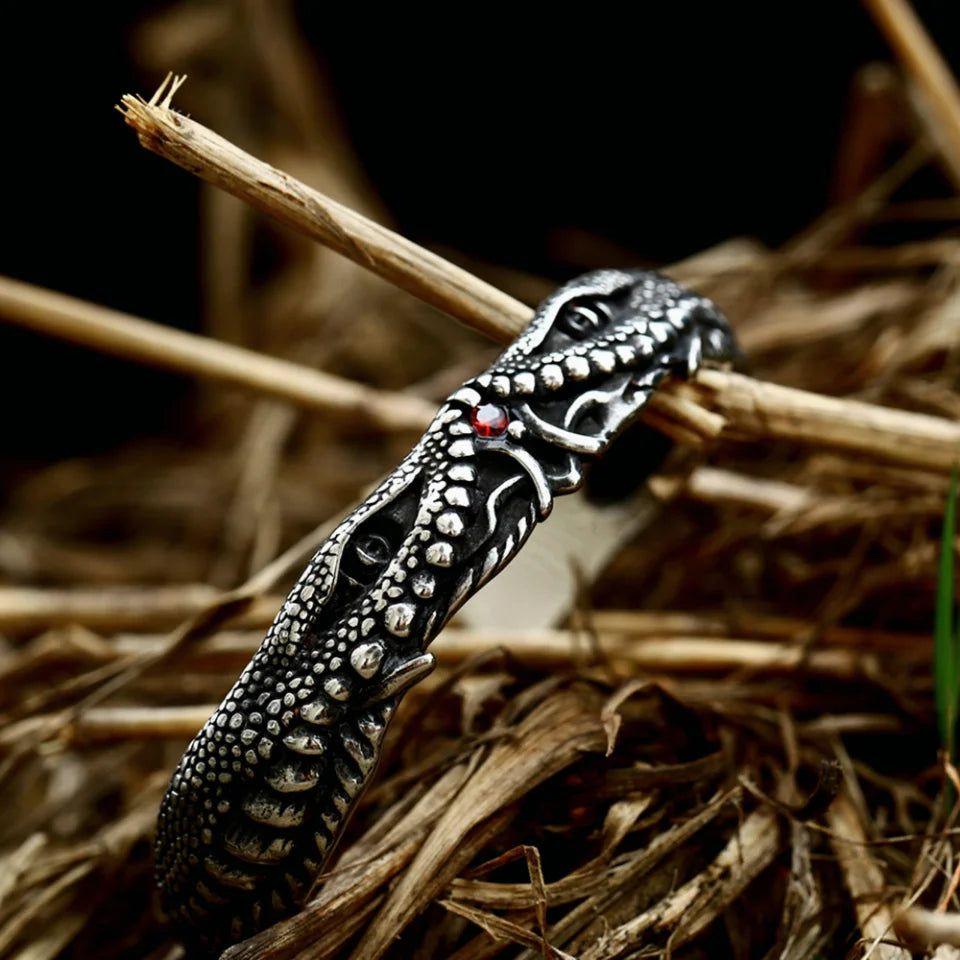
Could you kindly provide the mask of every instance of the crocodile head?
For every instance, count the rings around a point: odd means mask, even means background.
[[[586,274],[560,288],[541,305],[529,327],[487,372],[469,382],[453,397],[471,401],[489,418],[507,422],[506,434],[498,444],[480,441],[481,448],[502,448],[504,453],[528,451],[533,458],[519,457],[528,467],[545,506],[548,492],[561,493],[580,486],[583,461],[600,455],[635,418],[662,379],[671,374],[685,376],[695,371],[703,360],[730,360],[737,351],[725,319],[711,302],[652,272],[605,270]]]
[[[457,608],[510,560],[538,522],[549,514],[554,496],[578,487],[584,462],[597,455],[632,421],[663,376],[693,371],[703,358],[728,359],[734,350],[728,329],[712,304],[656,274],[600,270],[566,285],[542,304],[527,330],[485,373],[467,382],[444,403],[428,430],[408,456],[325,540],[288,596],[257,653],[182,758],[160,810],[156,867],[166,910],[210,947],[235,941],[296,910],[331,853],[355,801],[374,771],[384,730],[404,690],[432,670],[433,656],[425,649]]]

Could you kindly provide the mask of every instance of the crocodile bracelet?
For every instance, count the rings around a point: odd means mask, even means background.
[[[431,672],[435,660],[426,648],[457,609],[510,561],[538,522],[549,516],[554,496],[579,489],[586,463],[604,454],[667,375],[690,376],[702,362],[735,360],[736,346],[724,317],[711,302],[653,272],[603,270],[586,274],[559,289],[541,304],[528,328],[488,369],[451,394],[409,456],[329,535],[292,589],[252,661],[184,753],[161,805],[156,844],[157,877],[165,910],[189,940],[210,951],[240,940],[298,909],[334,849],[352,809],[375,771],[385,730],[405,690]]]

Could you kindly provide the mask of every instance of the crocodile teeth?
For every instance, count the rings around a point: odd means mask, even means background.
[[[559,388],[563,385],[564,381],[563,373],[559,365],[555,364],[547,364],[540,369],[540,377],[545,387],[550,390],[555,390]]]
[[[599,349],[590,352],[590,358],[600,371],[606,373],[612,372],[616,366],[616,359],[615,354],[608,350]]]
[[[535,389],[535,379],[533,374],[529,372],[522,372],[515,375],[513,379],[514,386],[518,394],[528,395],[533,393]]]

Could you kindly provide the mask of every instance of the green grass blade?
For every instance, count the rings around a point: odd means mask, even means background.
[[[956,531],[957,470],[954,466],[943,521],[937,588],[934,636],[934,669],[935,693],[941,741],[949,757],[954,758],[958,697],[958,644],[954,621],[955,615],[955,601],[954,540]]]

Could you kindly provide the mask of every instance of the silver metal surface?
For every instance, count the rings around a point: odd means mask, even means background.
[[[184,754],[162,803],[157,834],[157,876],[166,909],[189,937],[210,949],[234,942],[296,910],[336,845],[356,800],[373,775],[383,734],[404,691],[432,670],[433,657],[426,648],[450,617],[512,560],[539,524],[555,510],[555,498],[578,490],[589,462],[602,455],[638,414],[658,384],[669,375],[687,376],[703,361],[727,362],[737,352],[725,320],[710,302],[655,273],[604,270],[585,275],[559,289],[541,305],[529,327],[486,372],[470,380],[450,397],[410,454],[323,543],[290,593],[257,653]],[[512,568],[508,583],[484,592],[514,627],[551,622],[570,605],[573,558],[587,577],[597,572],[626,534],[642,525],[650,501],[641,493],[620,506],[599,512],[571,498],[550,524],[558,533],[527,549],[528,564]],[[464,613],[475,621],[478,599]]]

